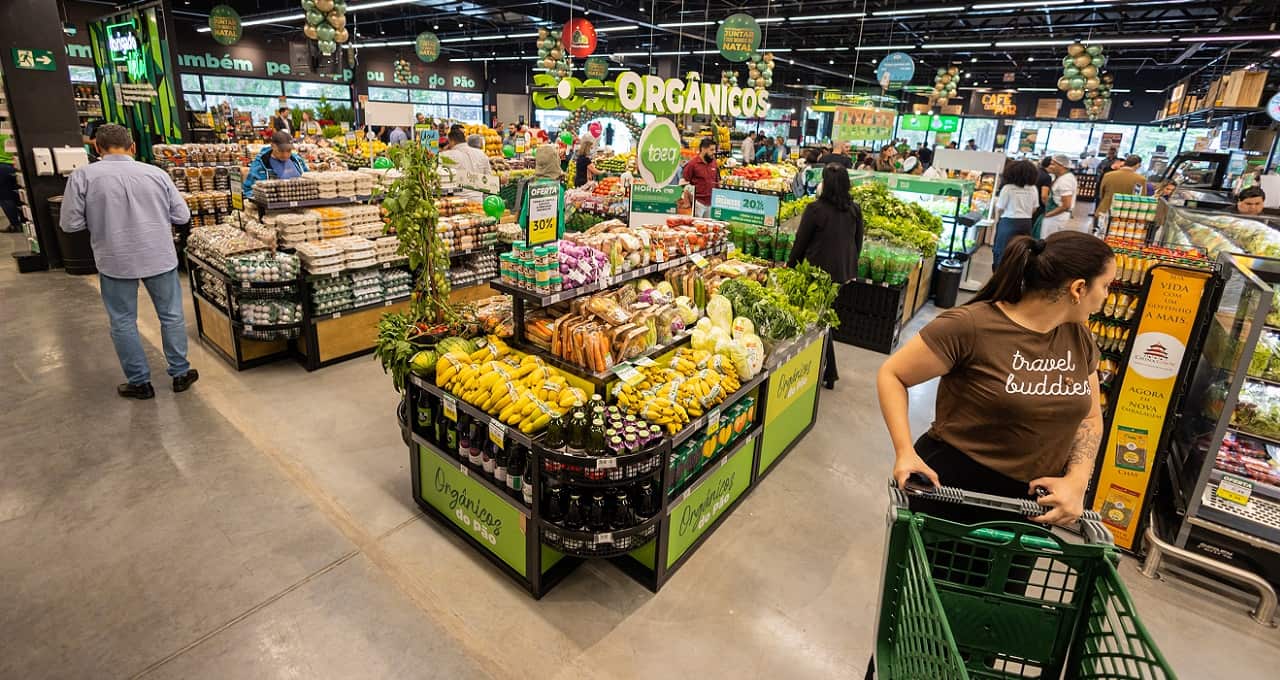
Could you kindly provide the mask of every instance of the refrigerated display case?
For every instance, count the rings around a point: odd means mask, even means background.
[[[1225,212],[1191,208],[1161,199],[1157,209],[1157,220],[1161,223],[1158,239],[1163,242],[1187,244],[1202,248],[1215,258],[1224,253],[1235,253],[1267,257],[1280,257],[1280,217],[1266,216],[1246,216]]]

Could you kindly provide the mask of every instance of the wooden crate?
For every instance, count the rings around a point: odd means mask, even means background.
[[[1209,88],[1206,96],[1206,100],[1212,106],[1224,106],[1223,97],[1225,93],[1226,87],[1230,80],[1230,75],[1224,75],[1213,82]]]
[[[900,320],[903,325],[910,320],[918,309],[916,302],[923,279],[928,284],[923,274],[925,260],[920,260],[916,265],[909,277],[905,287],[905,296]],[[930,258],[927,262],[932,263],[934,259]]]
[[[1229,107],[1252,108],[1260,105],[1268,74],[1266,71],[1252,71],[1241,69],[1230,74],[1228,82],[1222,96],[1222,106]]]

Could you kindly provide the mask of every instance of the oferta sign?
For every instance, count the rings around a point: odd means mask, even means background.
[[[667,118],[655,118],[648,123],[641,136],[638,145],[637,164],[641,180],[647,185],[658,187],[669,185],[679,169],[681,155],[680,134],[675,124]]]
[[[211,37],[221,45],[232,45],[238,42],[242,35],[242,25],[240,16],[234,9],[226,5],[217,5],[211,9],[208,23]]]
[[[621,72],[615,81],[603,82],[592,79],[582,81],[574,77],[559,79],[545,73],[535,74],[533,80],[535,87],[555,89],[555,93],[534,93],[533,98],[535,108],[577,110],[584,107],[590,110],[641,112],[657,115],[708,115],[742,117],[763,117],[770,110],[769,93],[763,89],[721,85],[693,80],[687,82],[679,78],[664,79],[653,75],[641,75],[631,71]],[[579,87],[608,88],[614,91],[604,96],[578,97],[575,93]]]

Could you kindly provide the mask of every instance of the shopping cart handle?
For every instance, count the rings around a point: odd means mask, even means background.
[[[1029,499],[1010,498],[966,490],[957,487],[943,486],[933,487],[927,478],[913,473],[908,479],[904,489],[908,494],[960,505],[967,505],[987,509],[1013,513],[1029,517],[1039,516],[1046,512],[1046,508]],[[1091,520],[1100,526],[1101,518],[1099,514],[1091,510],[1086,510],[1080,520]],[[1038,486],[1035,493],[1040,497],[1048,495],[1048,490]],[[890,479],[890,486],[893,490],[898,488],[896,480]]]

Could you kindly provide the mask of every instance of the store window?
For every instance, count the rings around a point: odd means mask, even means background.
[[[448,101],[451,106],[470,106],[479,107],[483,106],[483,95],[479,93],[461,92],[448,92]]]
[[[262,95],[278,97],[283,93],[281,81],[262,79],[204,75],[203,80],[203,89],[205,93],[221,93],[251,95]]]
[[[1148,175],[1155,174],[1151,172],[1153,168],[1160,170],[1177,154],[1183,135],[1183,130],[1171,130],[1157,127],[1141,126],[1137,131],[1132,152],[1142,158],[1143,163],[1142,168]]]
[[[1054,122],[1050,128],[1046,148],[1046,154],[1063,154],[1072,159],[1078,159],[1091,148],[1089,142],[1093,127],[1092,123],[1062,122]]]
[[[369,87],[368,97],[370,101],[389,102],[403,102],[407,103],[409,100],[408,90],[403,88],[395,88]]]
[[[1010,122],[1004,149],[1008,155],[1020,158],[1028,156],[1038,158],[1044,155],[1047,147],[1050,126],[1048,122],[1029,120],[1016,120]]]
[[[181,74],[180,76],[181,86],[184,92],[195,92],[197,93],[202,91],[200,76],[195,74]]]
[[[346,102],[350,97],[350,89],[348,85],[290,81],[284,81],[284,92],[286,96],[292,98],[296,97],[316,99],[325,98],[331,101]]]
[[[476,106],[457,106],[449,105],[449,117],[462,122],[477,124],[483,123],[483,111],[482,107]]]
[[[1101,150],[1101,146],[1104,140],[1103,135],[1108,134],[1112,137],[1119,135],[1120,139],[1117,149],[1117,155],[1122,158],[1129,154],[1134,142],[1137,126],[1105,123],[1094,124],[1089,149],[1099,152],[1099,155],[1104,155]]]
[[[279,109],[279,99],[275,97],[251,96],[210,93],[205,96],[206,107],[219,106],[224,102],[230,103],[231,108],[250,112],[253,116],[255,123],[264,123]]]
[[[974,139],[979,150],[989,151],[996,148],[995,141],[996,132],[999,120],[990,118],[963,118],[959,132],[951,136],[951,141],[955,141],[964,149],[969,139]]]
[[[1203,150],[1216,150],[1217,136],[1212,134],[1212,130],[1208,128],[1186,128],[1179,152],[1184,153],[1190,153],[1195,152],[1198,143],[1203,140]]]
[[[431,104],[442,105],[449,103],[449,93],[443,91],[431,90],[418,90],[409,90],[410,102],[417,104]],[[442,113],[439,115],[444,115],[442,106]],[[455,102],[459,104],[464,102]]]
[[[414,109],[415,115],[420,113],[429,118],[448,118],[448,106],[440,104],[414,104]]]
[[[202,112],[207,110],[205,104],[205,99],[203,95],[197,94],[192,94],[184,93],[184,102],[188,111]]]

